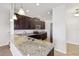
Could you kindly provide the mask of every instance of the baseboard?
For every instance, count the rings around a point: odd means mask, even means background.
[[[58,49],[56,49],[54,50],[65,54],[66,54],[66,52]]]
[[[77,45],[79,45],[79,43],[69,42],[66,43]]]
[[[9,42],[8,42],[4,44],[0,44],[0,46],[10,45],[9,44]]]

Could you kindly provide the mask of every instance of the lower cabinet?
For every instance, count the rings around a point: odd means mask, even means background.
[[[48,54],[47,56],[54,56],[54,47]]]

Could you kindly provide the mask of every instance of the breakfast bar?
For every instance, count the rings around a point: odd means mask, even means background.
[[[11,46],[11,51],[14,56],[53,56],[54,55],[54,51],[52,50],[54,50],[53,43],[48,42],[44,40],[40,40],[33,38],[25,36],[23,36],[15,35],[14,38],[14,43],[11,42],[10,44]],[[19,52],[16,52],[17,51]]]

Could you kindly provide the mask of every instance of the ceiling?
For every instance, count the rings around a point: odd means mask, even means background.
[[[39,3],[39,7],[38,4],[34,3],[26,3],[20,4],[22,3],[18,3],[14,4],[15,6],[15,12],[19,12],[17,11],[21,8],[23,8],[27,16],[40,18],[42,20],[52,20],[52,9],[59,6],[66,5],[63,3]]]
[[[67,7],[66,8],[68,13],[72,13],[70,14],[74,13],[75,9],[79,8],[79,3],[40,3],[40,5],[38,6],[36,6],[36,3],[26,3],[20,4],[22,3],[18,3],[14,4],[15,8],[14,8],[16,13],[17,11],[18,13],[18,10],[22,7],[24,10],[27,16],[40,18],[42,20],[52,20],[52,9],[60,6],[66,5]],[[11,10],[10,9],[11,3],[1,3],[0,6],[1,9],[0,10],[1,11],[5,10],[5,12],[10,12]],[[29,10],[28,12],[26,11]],[[13,10],[13,9],[12,8],[12,10]]]

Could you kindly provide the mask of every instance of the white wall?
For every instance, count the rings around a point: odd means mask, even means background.
[[[0,46],[5,45],[7,45],[8,44],[10,39],[9,38],[9,4],[4,3],[6,4],[1,3],[0,6]]]
[[[66,18],[65,20],[66,12],[65,14],[66,10],[65,6],[61,6],[59,7],[53,8],[53,37],[55,45],[55,50],[57,50],[61,52],[66,53]]]
[[[69,43],[79,45],[79,17],[75,17],[73,14],[76,8],[77,9],[79,6],[79,4],[68,4],[65,6],[58,7],[53,9],[53,34],[55,46],[55,49],[61,52],[67,53],[66,52],[67,46],[66,48],[67,43]]]
[[[79,17],[75,17],[73,14],[75,10],[75,9],[79,8],[79,4],[70,4],[68,5],[67,6],[67,42],[72,44],[76,44],[79,45]]]

